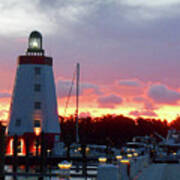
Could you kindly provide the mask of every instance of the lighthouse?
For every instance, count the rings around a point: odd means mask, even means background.
[[[52,57],[47,57],[44,52],[42,44],[43,41],[41,33],[37,31],[33,31],[30,35],[28,41],[28,47],[25,55],[19,56],[17,62],[17,68],[15,82],[11,102],[9,116],[8,133],[7,154],[13,154],[13,138],[16,134],[18,138],[18,153],[23,155],[26,151],[26,144],[28,139],[30,153],[34,153],[40,148],[36,141],[40,137],[43,132],[48,149],[52,149],[56,140],[59,139],[60,133],[60,127],[58,117],[57,108],[57,104],[53,71],[53,61]]]

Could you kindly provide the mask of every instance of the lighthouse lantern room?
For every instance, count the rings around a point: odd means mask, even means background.
[[[18,138],[18,150],[19,154],[24,154],[26,151],[26,144],[28,139],[29,147],[30,147],[29,152],[34,153],[41,147],[37,146],[37,139],[41,137],[42,131],[45,138],[46,145],[48,149],[52,149],[55,143],[55,139],[59,138],[60,132],[60,127],[58,118],[56,97],[55,88],[52,65],[53,65],[53,59],[44,55],[44,51],[42,47],[42,36],[38,31],[33,31],[29,37],[28,44],[28,48],[26,54],[18,57],[17,66],[16,76],[15,81],[11,103],[9,116],[8,135],[8,139],[7,154],[13,154],[13,138],[16,134]]]

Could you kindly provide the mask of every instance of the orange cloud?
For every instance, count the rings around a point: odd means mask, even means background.
[[[103,85],[98,85],[91,83],[81,83],[80,103],[80,107],[79,112],[82,117],[91,115],[92,116],[100,116],[108,114],[123,114],[127,116],[136,117],[140,116],[144,117],[148,117],[165,119],[169,120],[175,119],[180,109],[178,105],[179,95],[180,94],[178,91],[161,84],[145,84],[138,80],[120,80],[107,86]],[[64,116],[64,114],[67,98],[68,91],[71,85],[71,81],[66,80],[57,81],[58,110],[60,115]],[[10,102],[10,93],[6,90],[0,91],[0,120],[7,120]],[[70,115],[75,114],[75,88],[72,92],[67,110],[66,111],[66,116]]]
[[[146,117],[158,117],[158,116],[155,112],[151,111],[131,111],[129,114],[129,115],[137,117],[143,117],[141,116]]]

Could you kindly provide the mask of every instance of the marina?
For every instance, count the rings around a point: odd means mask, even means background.
[[[52,168],[50,173],[49,169],[44,174],[40,173],[35,170],[30,170],[30,172],[25,172],[22,167],[19,169],[17,173],[14,173],[11,166],[6,166],[6,172],[4,173],[5,179],[10,180],[15,178],[12,177],[17,177],[14,179],[24,179],[22,178],[37,180],[42,178],[46,180],[50,179],[54,180],[65,177],[68,179],[72,179],[72,180],[76,179],[80,180],[82,179],[93,180],[102,179],[101,174],[102,168],[105,168],[106,170],[105,174],[104,174],[103,178],[107,177],[108,180],[108,168],[110,168],[112,172],[117,172],[112,169],[113,166],[113,168],[117,168],[118,164],[116,163],[114,159],[114,166],[112,165],[113,164],[108,162],[107,165],[103,164],[104,165],[100,164],[96,166],[87,166],[86,173],[86,175],[83,175],[83,171],[81,166],[78,167],[78,172],[76,166],[72,166],[70,172],[69,176],[65,176],[61,173],[60,169],[55,168],[57,169]],[[139,164],[140,159],[143,159],[140,157],[139,159],[133,160],[135,158],[132,158],[130,165],[130,169],[120,173],[118,178],[116,179],[123,179],[127,180],[131,179],[136,180],[140,180],[153,179],[153,178],[161,180],[166,179],[170,179],[175,180],[175,179],[180,177],[179,168],[180,168],[178,163],[151,163],[143,161],[140,162],[144,164]],[[149,175],[149,172],[153,172],[151,173]]]
[[[24,156],[15,154],[12,156],[4,156],[4,165],[3,163],[4,170],[1,169],[1,178],[8,179],[35,179],[39,180],[44,179],[50,179],[54,180],[63,178],[68,179],[80,179],[95,180],[108,179],[112,176],[113,180],[131,180],[129,179],[138,180],[143,180],[155,178],[161,180],[169,178],[173,180],[180,176],[179,170],[179,161],[178,150],[172,152],[171,149],[164,149],[167,151],[162,151],[158,150],[161,146],[162,142],[153,150],[149,143],[143,146],[144,149],[142,154],[142,144],[134,143],[139,139],[149,139],[146,137],[135,137],[131,143],[129,142],[127,143],[127,147],[126,151],[125,148],[119,149],[119,154],[115,154],[115,152],[118,152],[118,148],[117,150],[110,154],[104,154],[103,151],[99,151],[98,150],[99,154],[95,156],[84,154],[82,152],[85,152],[86,146],[82,146],[77,148],[80,152],[76,155],[72,152],[69,157],[63,156],[54,156],[53,154],[43,153],[44,150],[42,148],[39,155],[33,156],[27,154]],[[89,146],[89,150],[90,152],[92,147],[93,152],[99,148],[103,149],[103,146],[94,145],[94,146]],[[178,138],[177,132],[173,131],[176,136],[171,135],[171,139],[173,137]],[[17,150],[15,149],[12,151],[17,152]],[[156,153],[153,152],[156,148]],[[151,175],[148,174],[152,171]],[[1,162],[1,168],[2,166],[2,160]],[[17,148],[16,146],[13,148]]]
[[[179,11],[180,3],[176,0],[159,1],[155,0],[140,1],[116,0],[56,0],[52,1],[44,0],[29,1],[21,0],[0,0],[0,119],[0,180],[149,180],[180,180],[180,70],[179,36],[180,26],[179,21],[180,15]]]

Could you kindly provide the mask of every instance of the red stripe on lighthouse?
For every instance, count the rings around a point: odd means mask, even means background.
[[[41,56],[19,56],[18,59],[18,64],[34,64],[47,65],[52,66],[52,59],[51,57]]]

